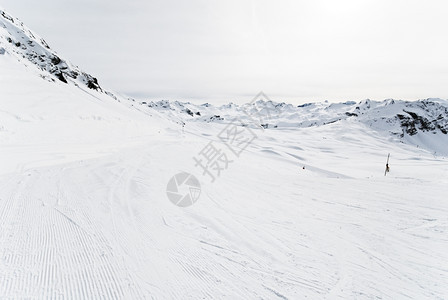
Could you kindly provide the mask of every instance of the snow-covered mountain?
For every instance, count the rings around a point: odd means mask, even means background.
[[[262,127],[266,129],[294,127],[298,128],[327,125],[332,123],[350,119],[360,122],[381,132],[385,132],[398,137],[403,141],[420,146],[434,152],[444,155],[448,154],[448,101],[441,99],[427,99],[416,101],[408,101],[388,99],[383,101],[377,101],[365,100],[358,103],[351,101],[340,103],[311,103],[295,106],[291,104],[275,102],[261,98],[257,101],[240,105],[231,103],[217,107],[207,103],[200,105],[175,101],[143,101],[139,103],[143,108],[147,107],[161,113],[171,120],[178,122],[216,122],[227,123],[231,121],[239,122],[241,126]],[[10,54],[25,65],[30,65],[36,68],[42,78],[53,81],[58,80],[64,83],[70,83],[101,92],[103,91],[96,78],[84,72],[51,49],[45,40],[29,29],[18,19],[0,9],[0,55]],[[118,97],[111,92],[103,92],[116,100],[136,102],[134,99]],[[252,116],[256,110],[257,117]],[[436,135],[431,138],[429,134]],[[151,114],[152,110],[146,110]]]
[[[448,299],[448,203],[445,198],[448,191],[448,166],[445,156],[447,145],[447,104],[445,100],[430,99],[413,102],[388,100],[381,102],[312,103],[298,106],[264,100],[242,105],[232,104],[218,106],[165,101],[155,102],[132,100],[109,93],[93,78],[50,49],[45,42],[16,19],[1,10],[0,21],[0,299],[438,299]],[[172,195],[184,199],[194,197],[197,202],[187,208],[174,205]],[[388,152],[390,172],[384,173]]]
[[[117,96],[98,86],[98,81],[49,48],[47,43],[18,20],[0,9],[0,144],[3,155],[0,155],[0,174],[21,169],[25,166],[40,161],[53,160],[52,154],[54,147],[66,147],[71,143],[73,148],[81,147],[71,155],[67,153],[59,157],[59,161],[69,161],[80,157],[74,153],[90,152],[85,146],[86,142],[95,148],[94,144],[108,145],[113,149],[129,142],[129,133],[140,134],[150,134],[161,131],[169,122],[147,112],[142,112],[140,106],[134,106],[134,102],[124,97]],[[29,145],[33,145],[34,149],[33,153],[21,154],[14,148],[18,145]],[[17,166],[17,161],[11,159],[9,155],[20,156],[21,164]],[[88,158],[96,154],[85,153]],[[117,142],[118,135],[122,138],[122,142]]]
[[[276,129],[293,128],[304,128],[316,126],[323,126],[343,121],[350,127],[350,123],[358,122],[387,135],[395,136],[401,141],[407,142],[425,148],[430,151],[448,156],[448,101],[441,99],[427,99],[416,101],[408,101],[388,99],[383,101],[377,101],[365,100],[358,103],[352,101],[341,103],[311,103],[295,106],[291,104],[274,102],[270,100],[260,99],[259,100],[241,105],[231,103],[217,107],[211,104],[198,105],[176,101],[141,102],[140,104],[154,109],[174,120],[180,120],[184,122],[214,122],[223,123],[236,122],[242,126],[248,126],[252,128]]]
[[[0,8],[0,54],[8,53],[15,56],[18,60],[22,62],[26,65],[32,65],[41,70],[40,75],[45,79],[54,81],[56,79],[66,83],[71,82],[77,85],[79,84],[87,86],[89,89],[102,90],[96,78],[84,72],[66,60],[58,56],[56,52],[52,50],[45,40],[33,32],[28,28],[18,19],[11,16]]]

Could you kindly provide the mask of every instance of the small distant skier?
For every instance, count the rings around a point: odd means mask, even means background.
[[[390,164],[386,163],[386,172],[388,173],[390,170],[389,165]]]

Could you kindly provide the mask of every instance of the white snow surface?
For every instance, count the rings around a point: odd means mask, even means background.
[[[445,100],[431,99],[416,102],[394,101],[329,104],[316,103],[300,107],[260,100],[254,104],[217,107],[176,102],[140,103],[91,89],[74,81],[47,80],[55,76],[19,58],[7,41],[0,40],[0,103],[0,299],[367,299],[448,299],[448,177]],[[182,171],[194,174],[201,183],[201,195],[195,204],[186,208],[176,207],[167,197],[166,186],[172,176]],[[211,142],[232,160],[213,183],[193,161]],[[255,138],[238,156],[234,155],[219,137],[228,132],[231,124]],[[416,134],[410,135],[400,125],[397,114],[407,115],[402,109],[426,118],[435,126],[425,130],[416,125]],[[253,113],[264,109],[273,113],[260,121]],[[384,176],[384,166],[389,152],[391,172]],[[191,116],[184,108],[201,114]]]

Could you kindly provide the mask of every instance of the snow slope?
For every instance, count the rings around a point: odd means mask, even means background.
[[[8,53],[0,57],[0,86],[1,90],[0,99],[0,131],[1,135],[0,162],[0,174],[18,170],[29,164],[37,164],[41,161],[65,161],[71,157],[78,159],[78,154],[87,156],[96,155],[96,145],[101,145],[98,151],[106,145],[111,149],[121,147],[125,144],[131,142],[134,136],[158,134],[166,122],[158,117],[156,121],[148,114],[142,113],[129,104],[120,103],[104,93],[92,92],[62,83],[45,81],[16,61]],[[64,149],[71,148],[71,153],[60,155],[54,152],[60,147]],[[16,160],[11,160],[12,155],[22,162],[19,167]],[[33,149],[32,153],[23,152],[27,147]]]
[[[263,117],[261,124],[254,114],[269,108],[263,101],[248,107],[250,119],[236,104],[218,108],[171,102],[166,102],[172,109],[120,99],[73,81],[43,80],[41,75],[55,77],[47,70],[40,70],[33,64],[26,65],[3,41],[0,59],[0,298],[29,299],[294,299],[448,299],[448,237],[448,167],[446,158],[408,142],[407,138],[423,138],[425,147],[444,146],[443,118],[427,131],[415,123],[417,134],[409,135],[400,122],[376,121],[389,127],[377,126],[373,120],[393,119],[405,109],[427,118],[447,106],[441,99],[428,111],[421,105],[433,106],[425,102],[369,103],[324,104],[311,104],[303,107],[281,104],[283,112]],[[199,178],[202,190],[199,200],[189,208],[179,208],[169,201],[165,189],[170,178],[183,170]],[[213,182],[194,161],[209,144],[218,148],[230,161]],[[223,134],[230,134],[234,118],[238,131],[251,140],[237,157],[222,141]],[[384,177],[384,166],[387,153],[391,153],[391,172]],[[191,116],[183,107],[202,114]],[[347,116],[346,111],[359,116]]]

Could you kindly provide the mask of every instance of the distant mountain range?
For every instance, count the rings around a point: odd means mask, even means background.
[[[389,99],[382,101],[364,100],[358,103],[352,101],[341,103],[309,103],[298,106],[281,102],[275,102],[262,97],[251,103],[240,105],[232,103],[220,106],[216,106],[207,103],[200,105],[184,102],[163,100],[155,102],[151,101],[137,101],[133,99],[117,96],[103,89],[95,77],[85,72],[62,57],[52,50],[46,41],[26,27],[19,19],[13,17],[4,11],[0,9],[0,56],[10,55],[26,66],[31,66],[44,80],[74,85],[106,94],[119,101],[129,102],[138,109],[152,113],[156,111],[172,121],[182,123],[196,122],[219,123],[237,122],[240,126],[261,127],[265,129],[302,128],[317,126],[324,126],[340,122],[360,122],[375,130],[388,133],[406,142],[417,145],[425,144],[429,150],[439,152],[443,149],[448,147],[448,101],[441,99],[427,99],[416,101],[406,101]]]

